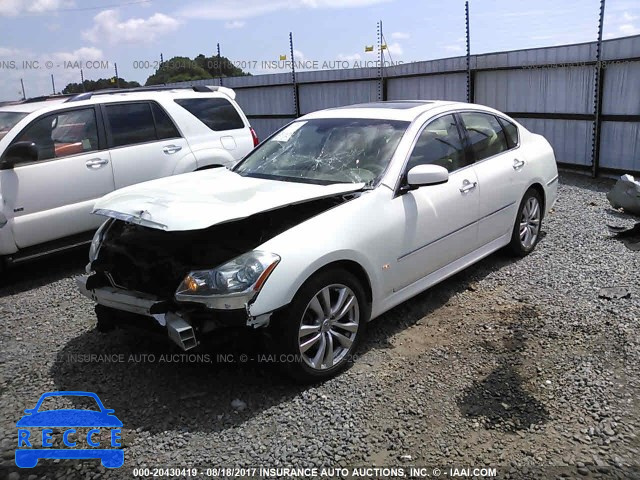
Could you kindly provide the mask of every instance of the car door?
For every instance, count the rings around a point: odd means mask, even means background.
[[[159,104],[150,101],[107,103],[102,105],[113,167],[114,181],[117,189],[125,186],[171,175],[174,173],[186,156],[192,157],[191,163],[195,164],[195,160],[186,140],[182,137],[173,122]]]
[[[517,146],[517,128],[513,124],[505,130],[501,121],[495,116],[489,113],[475,111],[460,113],[461,122],[475,159],[474,168],[478,181],[478,190],[480,198],[479,213],[478,238],[480,245],[485,245],[509,233],[513,227],[513,220],[519,205],[520,198],[525,188],[526,178],[523,173],[526,163],[521,150]],[[516,128],[514,142],[514,128]]]
[[[31,141],[37,145],[40,159],[16,164],[12,169],[0,171],[1,190],[9,211],[14,215],[13,233],[17,247],[23,248],[94,229],[102,222],[101,218],[90,214],[96,199],[114,190],[114,183],[109,152],[107,148],[101,121],[95,109],[91,106],[64,110],[41,116],[28,125],[12,142]]]
[[[477,248],[477,223],[479,198],[477,188],[477,179],[465,146],[454,114],[447,114],[429,122],[418,135],[403,174],[403,179],[412,167],[422,164],[435,164],[445,167],[449,172],[449,178],[446,183],[402,191],[393,199],[395,215],[403,219],[403,230],[397,233],[402,237],[394,277],[394,292],[404,288],[471,252]]]

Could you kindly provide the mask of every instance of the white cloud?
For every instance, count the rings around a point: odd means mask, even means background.
[[[343,54],[341,53],[337,55],[337,59],[340,60],[352,62],[356,61],[361,60],[361,56],[359,53],[349,54]]]
[[[640,34],[640,28],[637,24],[637,20],[640,19],[640,16],[632,14],[628,11],[624,11],[622,14],[610,13],[605,16],[605,29],[604,38],[612,38],[624,36],[636,35]]]
[[[404,40],[410,38],[410,34],[405,32],[394,32],[391,34],[391,38],[398,40]]]
[[[626,24],[623,24],[618,27],[618,31],[622,34],[626,36],[635,35],[640,34],[640,28],[630,23]]]
[[[26,13],[29,14],[39,14],[69,8],[74,6],[75,2],[71,0],[0,0],[0,16],[15,16]]]
[[[305,56],[303,52],[299,50],[295,49],[294,48],[293,53],[294,61],[301,62],[305,60]]]
[[[228,29],[238,29],[243,28],[246,24],[246,22],[238,20],[234,20],[225,23],[225,28]]]
[[[0,47],[0,57],[6,57],[18,55],[21,55],[23,52],[19,49],[14,48],[10,47]]]
[[[443,49],[449,52],[461,52],[465,49],[462,46],[458,45],[447,45],[443,47]]]
[[[56,60],[68,62],[77,61],[98,60],[103,58],[103,53],[100,49],[92,47],[83,47],[71,52],[56,52],[51,55]]]
[[[121,43],[149,43],[154,41],[158,37],[164,34],[174,31],[179,27],[180,23],[177,19],[161,13],[156,13],[146,19],[142,18],[132,18],[121,21],[119,17],[119,13],[115,10],[106,10],[101,12],[94,17],[94,25],[88,30],[81,32],[84,38],[94,43],[108,43],[112,44]]]
[[[404,52],[402,47],[400,43],[399,42],[395,42],[387,45],[387,50],[391,55],[402,56]]]
[[[200,0],[186,5],[176,12],[176,16],[188,18],[222,20],[234,20],[260,16],[269,13],[284,10],[290,10],[304,8],[312,9],[327,8],[339,9],[364,7],[375,4],[386,2],[391,0],[278,0],[267,2],[260,0],[245,0],[240,3],[234,0],[221,0],[214,2]]]

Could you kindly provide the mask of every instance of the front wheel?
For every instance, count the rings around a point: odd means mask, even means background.
[[[542,223],[543,211],[541,196],[536,189],[530,188],[525,194],[520,205],[513,230],[509,248],[513,254],[523,257],[527,255],[533,251],[539,241]]]
[[[309,279],[300,289],[289,306],[273,326],[275,330],[271,332],[274,339],[280,338],[280,350],[284,355],[286,371],[298,381],[318,381],[330,378],[346,368],[352,361],[353,354],[364,331],[364,327],[370,316],[370,306],[362,286],[356,277],[346,270],[336,268],[320,272]]]

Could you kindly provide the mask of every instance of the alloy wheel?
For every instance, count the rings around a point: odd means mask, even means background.
[[[532,196],[527,199],[521,215],[519,230],[520,241],[523,247],[527,249],[532,248],[538,238],[541,220],[541,213],[540,204],[537,198]]]
[[[333,367],[344,361],[354,342],[359,329],[360,313],[360,308],[357,297],[350,288],[342,284],[332,284],[325,287],[315,294],[309,302],[302,316],[299,329],[299,350],[303,360],[310,367],[316,370],[325,370]]]

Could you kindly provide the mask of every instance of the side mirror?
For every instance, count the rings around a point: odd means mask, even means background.
[[[430,164],[426,164],[422,165],[418,165],[412,168],[409,171],[407,175],[407,184],[412,189],[424,186],[441,184],[447,182],[449,174],[448,170],[442,166]]]
[[[8,147],[0,161],[0,170],[12,169],[18,162],[23,162],[38,161],[38,149],[35,143],[30,141],[22,141],[11,145]]]

